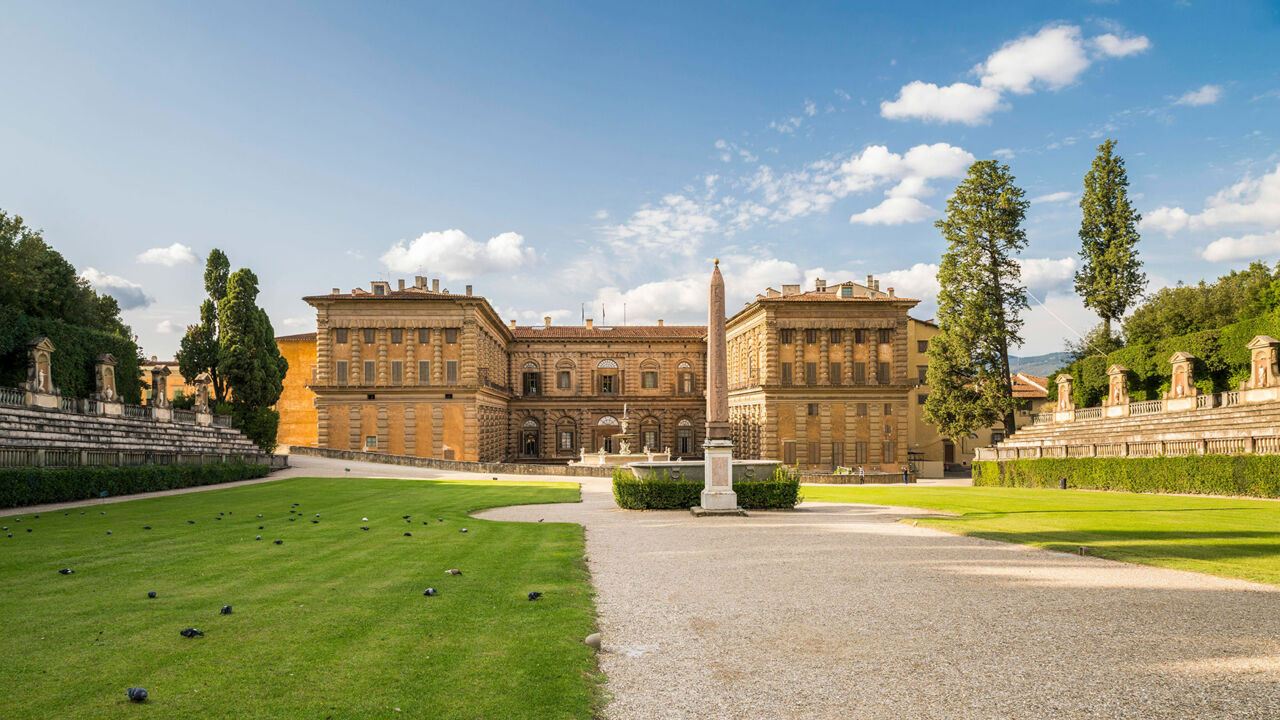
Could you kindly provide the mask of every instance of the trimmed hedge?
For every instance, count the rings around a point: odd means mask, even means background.
[[[628,470],[616,468],[613,475],[613,490],[615,501],[620,508],[635,510],[658,509],[686,509],[699,505],[704,483],[700,481],[674,480],[664,471],[662,478],[640,480]],[[800,501],[798,476],[785,468],[780,467],[769,480],[734,482],[733,488],[738,497],[739,506],[744,509],[767,509],[792,508]]]
[[[17,507],[47,503],[63,502],[206,485],[263,477],[270,471],[269,466],[236,462],[206,465],[188,465],[180,464],[132,467],[92,467],[57,469],[28,468],[0,469],[0,508]]]
[[[1280,455],[1204,455],[1199,456],[1142,458],[1048,458],[974,462],[973,481],[975,486],[1058,488],[1060,478],[1066,478],[1068,487],[1077,488],[1136,492],[1202,494],[1280,498]]]
[[[51,318],[34,318],[12,308],[0,307],[0,386],[17,387],[26,380],[28,358],[26,342],[46,335],[56,347],[52,357],[52,381],[64,396],[83,398],[95,391],[94,362],[99,353],[112,353],[118,363],[115,369],[116,388],[121,401],[132,404],[140,403],[142,385],[137,346],[133,341],[98,329],[78,326]]]

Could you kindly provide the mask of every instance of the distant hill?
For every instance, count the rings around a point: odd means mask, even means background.
[[[1069,364],[1073,360],[1070,352],[1055,352],[1041,355],[1024,357],[1010,356],[1010,366],[1012,372],[1022,372],[1034,375],[1047,377],[1053,372]]]

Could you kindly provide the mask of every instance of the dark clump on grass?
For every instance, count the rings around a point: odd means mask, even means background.
[[[528,601],[534,601],[542,597],[543,593],[536,591],[532,591],[528,593]]]
[[[197,629],[189,627],[180,631],[180,635],[187,638],[204,637],[205,634],[201,631]]]
[[[143,688],[139,687],[129,687],[126,692],[128,698],[131,702],[140,703],[146,701],[149,693]]]
[[[228,605],[224,605],[220,610],[220,614],[224,615],[228,615],[232,614],[232,606]]]

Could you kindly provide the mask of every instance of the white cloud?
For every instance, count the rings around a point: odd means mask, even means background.
[[[936,263],[916,263],[909,268],[902,270],[896,270],[883,273],[877,276],[880,281],[881,288],[887,291],[888,287],[893,287],[897,296],[919,299],[930,304],[936,303],[935,297],[940,288],[937,278],[939,267]]]
[[[180,264],[194,264],[197,260],[192,248],[176,242],[167,247],[151,248],[141,253],[136,257],[139,262],[151,264],[158,264],[173,267]]]
[[[925,220],[937,214],[935,210],[914,197],[889,197],[877,206],[851,216],[849,222],[854,224],[875,225],[897,225]]]
[[[984,88],[1010,91],[1016,94],[1032,93],[1034,86],[1043,86],[1054,91],[1073,83],[1090,64],[1078,27],[1066,25],[1044,27],[1038,33],[1008,42],[975,69]]]
[[[995,150],[991,153],[993,157],[1009,160],[1013,159],[1016,155],[1012,149],[1006,148],[1001,148]]]
[[[171,334],[179,330],[179,326],[170,320],[166,319],[158,322],[155,328],[155,332],[162,334]]]
[[[962,82],[942,86],[917,80],[902,86],[896,99],[881,103],[881,116],[891,119],[917,119],[929,122],[956,122],[971,125],[986,123],[994,113],[1009,106],[1001,101],[1005,93],[1028,94],[1038,89],[1058,90],[1074,83],[1093,62],[1087,49],[1091,44],[1100,51],[1099,57],[1121,57],[1150,48],[1150,42],[1146,37],[1122,38],[1111,33],[1085,41],[1078,26],[1056,24],[1044,27],[1036,33],[1007,42],[970,71],[980,80],[978,85]]]
[[[1213,262],[1250,259],[1258,259],[1262,257],[1280,255],[1280,229],[1264,234],[1249,234],[1239,237],[1222,237],[1209,244],[1201,253],[1204,259]]]
[[[1170,235],[1183,229],[1200,230],[1228,227],[1238,227],[1257,230],[1263,234],[1280,229],[1280,162],[1273,171],[1257,178],[1247,176],[1240,181],[1207,198],[1203,212],[1192,214],[1180,207],[1160,207],[1148,213],[1143,222],[1143,227],[1161,230]],[[1209,259],[1210,248],[1218,247],[1214,257],[1225,257],[1226,248],[1249,246],[1242,238],[1224,238],[1206,248],[1204,258]],[[1265,237],[1256,234],[1244,237]]]
[[[1078,264],[1075,257],[1065,257],[1060,259],[1046,258],[1020,258],[1016,260],[1021,267],[1022,281],[1025,286],[1032,290],[1046,291],[1065,288],[1072,282]]]
[[[895,100],[881,102],[881,115],[886,118],[899,120],[914,119],[940,123],[957,122],[970,125],[985,123],[993,113],[1004,108],[998,91],[965,83],[958,83],[940,87],[936,84],[919,81],[913,81],[901,88]]]
[[[484,243],[474,240],[461,230],[450,229],[444,231],[426,232],[411,242],[399,241],[381,256],[380,260],[387,269],[402,273],[426,272],[437,273],[448,279],[463,279],[493,272],[510,271],[535,262],[537,258],[534,248],[524,246],[525,238],[513,231],[494,236]]]
[[[714,215],[714,208],[685,195],[677,194],[668,194],[658,203],[647,204],[632,214],[626,222],[606,227],[604,232],[607,240],[615,246],[623,247],[653,249],[665,249],[687,254],[694,252],[704,236],[718,229],[721,225]]]
[[[608,210],[603,209],[599,209],[594,213],[593,217],[597,220],[605,220],[609,218],[610,214]]]
[[[1179,105],[1198,106],[1213,104],[1220,100],[1222,89],[1219,85],[1206,84],[1200,88],[1186,93],[1179,97],[1174,103]]]
[[[103,273],[92,267],[87,267],[79,276],[85,280],[98,292],[108,295],[116,299],[122,310],[132,310],[149,306],[155,301],[145,293],[140,285],[121,277]]]
[[[1034,204],[1043,203],[1058,203],[1067,202],[1075,199],[1074,193],[1067,191],[1059,191],[1031,198],[1030,202]]]
[[[804,105],[804,110],[805,114],[811,117],[817,115],[817,108],[815,103],[811,100],[806,99]]]
[[[672,324],[706,324],[708,282],[711,274],[711,265],[708,261],[703,269],[641,284],[631,288],[607,287],[600,290],[588,307],[588,315],[601,322],[601,307],[607,310],[607,322],[620,325],[625,302],[628,322],[632,324],[654,323],[659,317]],[[730,315],[767,287],[800,282],[802,278],[800,268],[791,262],[769,257],[732,256],[721,257],[721,267],[726,286],[726,309]]]
[[[316,319],[312,314],[308,316],[304,316],[286,317],[281,321],[281,325],[286,328],[295,329],[306,328],[313,329],[315,325]]]
[[[1093,38],[1093,44],[1102,54],[1112,57],[1123,57],[1145,51],[1151,47],[1151,41],[1146,36],[1130,37],[1121,37],[1114,34],[1108,33]]]

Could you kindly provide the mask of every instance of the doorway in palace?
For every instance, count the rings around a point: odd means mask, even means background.
[[[540,435],[538,423],[534,420],[530,419],[525,421],[522,428],[521,439],[521,454],[530,457],[535,457],[539,456],[539,437]]]
[[[595,431],[595,438],[594,449],[598,450],[603,448],[606,453],[612,453],[617,452],[617,445],[614,438],[620,431],[620,424],[617,419],[612,416],[604,416],[598,422]]]

